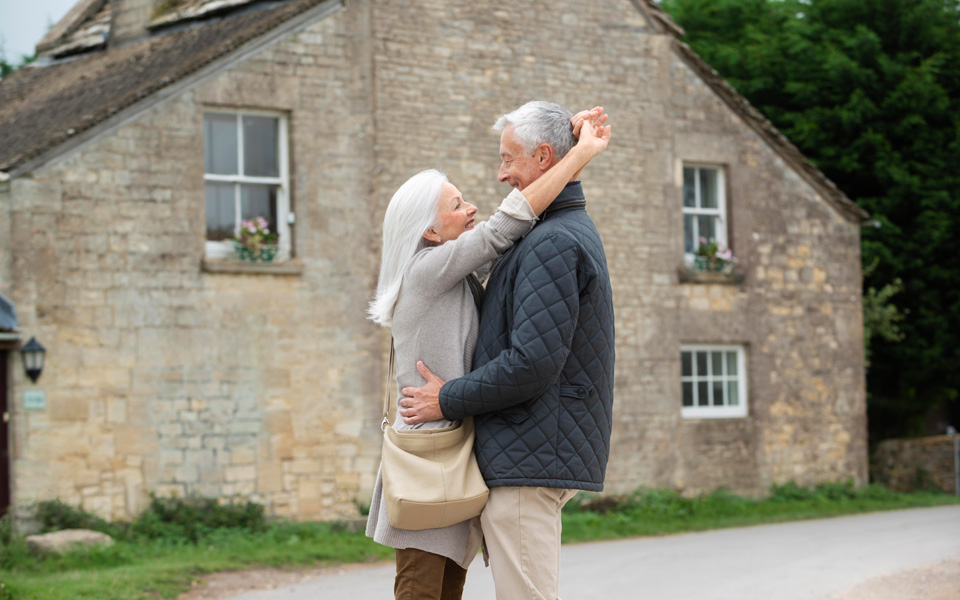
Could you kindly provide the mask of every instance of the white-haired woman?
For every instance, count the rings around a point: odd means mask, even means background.
[[[380,325],[392,327],[396,356],[398,389],[425,383],[415,368],[419,359],[444,381],[458,377],[470,370],[480,321],[478,310],[482,295],[480,280],[497,256],[530,230],[537,217],[592,158],[604,150],[611,135],[600,107],[573,117],[580,134],[578,142],[561,161],[521,191],[515,190],[504,199],[497,212],[486,223],[475,223],[476,208],[466,201],[441,172],[426,170],[407,180],[392,197],[385,214],[383,230],[383,253],[376,297],[369,309],[370,318]],[[467,568],[477,553],[482,539],[478,518],[440,529],[409,531],[391,527],[382,498],[382,479],[378,474],[365,533],[379,543],[396,548],[397,573],[394,588],[396,600],[456,600],[461,598]],[[442,420],[407,426],[399,417],[393,425],[397,429],[446,427],[452,423]]]

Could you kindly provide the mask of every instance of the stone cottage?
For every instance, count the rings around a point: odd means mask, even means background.
[[[365,319],[365,307],[375,288],[383,210],[396,187],[421,168],[439,167],[488,215],[509,190],[496,181],[499,135],[490,130],[495,118],[530,99],[547,99],[578,109],[603,104],[616,128],[612,148],[584,172],[588,209],[604,239],[615,294],[617,343],[615,419],[607,491],[664,485],[690,493],[724,486],[738,493],[761,494],[773,483],[867,478],[859,226],[865,215],[682,41],[683,31],[651,0],[562,0],[515,3],[451,0],[83,0],[39,43],[40,60],[0,81],[0,290],[15,306],[16,325],[2,332],[0,358],[5,472],[14,511],[55,496],[108,518],[127,518],[141,510],[149,493],[253,498],[276,514],[309,520],[353,516],[372,490],[379,456],[379,409],[389,334]],[[272,262],[249,263],[234,259],[229,238],[241,220],[262,215],[279,234],[279,254]],[[699,272],[693,256],[701,236],[730,246],[737,259],[733,272]],[[26,377],[18,347],[33,336],[46,348],[44,369],[35,383]]]

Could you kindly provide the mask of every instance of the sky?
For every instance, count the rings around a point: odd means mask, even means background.
[[[46,33],[49,27],[59,21],[79,0],[0,0],[0,45],[3,49],[6,61],[16,64],[20,62],[22,55],[32,55],[35,46]]]

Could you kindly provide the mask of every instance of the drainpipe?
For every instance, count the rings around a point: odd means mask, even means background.
[[[958,433],[955,427],[948,425],[946,433],[952,437],[954,448],[954,465],[955,487],[955,495],[960,498],[960,438],[958,438]]]

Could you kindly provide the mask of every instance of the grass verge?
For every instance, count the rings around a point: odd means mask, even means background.
[[[62,556],[32,557],[24,541],[0,521],[0,600],[33,600],[72,599],[125,600],[175,598],[205,573],[257,566],[298,567],[391,559],[393,550],[376,544],[359,532],[347,531],[342,525],[267,520],[248,503],[233,511],[208,504],[199,507],[182,504],[166,507],[157,500],[134,524],[109,524],[63,505],[47,506],[44,522],[48,529],[82,526],[107,531],[118,540],[111,548],[78,551]],[[641,490],[629,495],[603,497],[581,493],[564,511],[564,543],[653,535],[844,515],[867,512],[960,503],[958,499],[942,493],[922,492],[899,495],[876,485],[858,489],[848,483],[834,483],[810,489],[789,485],[774,487],[765,499],[747,499],[722,491],[689,499],[669,490]]]
[[[896,493],[876,484],[858,488],[849,482],[822,484],[814,488],[802,488],[793,484],[772,487],[769,496],[759,499],[744,498],[722,490],[692,498],[684,497],[672,490],[658,489],[643,489],[628,495],[603,497],[580,494],[565,509],[563,515],[563,543],[580,542],[666,534],[839,516],[890,510],[960,504],[960,499],[935,491]]]

